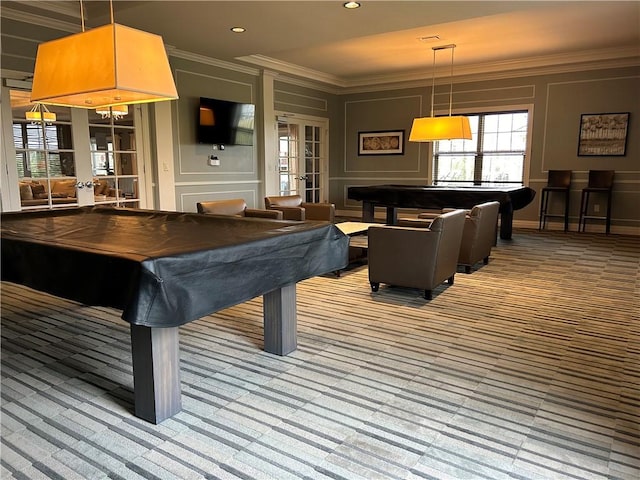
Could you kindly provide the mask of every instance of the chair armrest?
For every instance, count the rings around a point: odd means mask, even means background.
[[[443,213],[440,211],[438,212],[422,212],[417,215],[418,220],[419,219],[427,219],[432,220]]]
[[[246,217],[263,218],[282,220],[283,218],[283,211],[273,210],[253,209],[247,208],[244,212]]]
[[[302,206],[305,210],[305,218],[308,220],[317,220],[328,221],[334,224],[335,216],[335,205],[327,203],[303,203]]]
[[[283,219],[287,220],[304,221],[305,219],[305,208],[299,207],[288,207],[274,206],[270,206],[268,210],[276,210],[282,212],[283,216]]]
[[[399,218],[397,221],[396,226],[415,228],[428,228],[431,224],[433,219],[423,218]]]

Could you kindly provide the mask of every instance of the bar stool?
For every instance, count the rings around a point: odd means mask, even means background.
[[[610,233],[612,195],[614,174],[614,170],[589,170],[588,186],[582,190],[580,216],[579,220],[578,231],[586,231],[586,219],[595,220],[593,219],[605,220],[606,224],[606,234]],[[590,195],[591,193],[600,194],[606,194],[607,205],[606,210],[606,216],[587,215],[588,211]]]
[[[564,218],[564,231],[568,231],[569,215],[569,205],[571,180],[572,170],[549,170],[547,186],[543,187],[541,191],[540,217],[539,226],[539,230],[546,228],[546,222],[548,217],[557,217]],[[564,193],[564,214],[554,214],[548,213],[548,207],[550,194],[554,192]]]

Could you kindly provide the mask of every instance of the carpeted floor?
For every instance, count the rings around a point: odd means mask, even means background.
[[[380,479],[640,479],[640,239],[636,237],[519,230],[510,242],[500,240],[488,266],[477,265],[473,274],[457,273],[455,285],[437,288],[432,301],[425,301],[418,290],[383,287],[374,295],[369,289],[366,266],[307,280],[298,286],[299,349],[285,358],[262,352],[262,302],[259,298],[180,327],[183,412],[155,427],[133,416],[129,329],[115,310],[84,306],[7,283],[2,284],[2,433],[1,472],[4,479]]]

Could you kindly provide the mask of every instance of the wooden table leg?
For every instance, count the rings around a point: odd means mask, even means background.
[[[367,223],[374,223],[375,206],[372,202],[363,201],[362,206],[362,222]]]
[[[387,225],[396,225],[397,223],[397,209],[394,207],[387,207],[386,210],[386,221]]]
[[[264,327],[264,351],[278,355],[285,355],[297,349],[297,324],[296,301],[296,284],[291,284],[267,293],[263,297]]]
[[[513,210],[509,208],[505,208],[501,213],[500,218],[500,238],[510,240],[512,237],[513,213]]]
[[[157,424],[179,412],[181,408],[181,392],[179,362],[179,344],[178,327],[162,328],[154,328],[136,325],[131,325],[131,342],[134,383],[135,415],[152,423]]]

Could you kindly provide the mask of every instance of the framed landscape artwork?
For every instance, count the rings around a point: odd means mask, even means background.
[[[578,149],[578,156],[624,156],[626,152],[626,146],[628,130],[629,112],[618,113],[582,114],[581,118]]]
[[[358,155],[404,155],[404,130],[397,130],[395,131],[382,131],[358,132]]]

